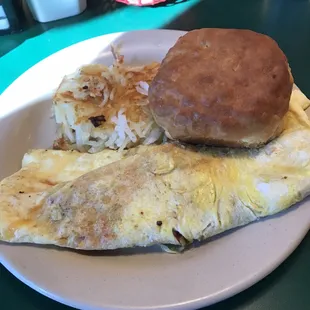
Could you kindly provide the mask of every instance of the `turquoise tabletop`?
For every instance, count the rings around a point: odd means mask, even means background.
[[[296,82],[305,94],[310,95],[310,84],[309,80],[310,66],[310,0],[188,0],[170,1],[165,5],[161,5],[154,7],[127,7],[109,0],[103,1],[88,0],[89,5],[87,10],[78,16],[45,24],[40,24],[29,19],[29,23],[24,25],[22,32],[0,36],[0,93],[21,74],[38,62],[53,53],[70,45],[89,38],[107,33],[133,30],[161,28],[187,30],[204,27],[246,28],[268,34],[276,40],[287,56]],[[310,233],[292,255],[279,267],[262,281],[245,291],[229,299],[208,308],[210,310],[288,310],[294,309],[301,310],[310,310]],[[26,310],[39,310],[44,309],[63,310],[69,308],[40,295],[16,279],[0,265],[0,309],[7,310],[21,309]]]

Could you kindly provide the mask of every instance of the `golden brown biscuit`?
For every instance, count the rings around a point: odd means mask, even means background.
[[[275,41],[268,36],[248,30],[226,29],[201,29],[192,31],[181,37],[169,51],[162,63],[160,68],[149,88],[149,97],[151,110],[157,124],[165,129],[168,137],[186,142],[238,147],[255,147],[263,144],[279,135],[282,130],[282,118],[288,110],[293,83],[286,57]]]

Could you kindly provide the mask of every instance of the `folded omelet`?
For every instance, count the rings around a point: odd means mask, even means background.
[[[142,146],[123,152],[107,150],[94,154],[84,154],[73,151],[37,150],[31,151],[25,155],[21,170],[0,182],[0,240],[11,242],[26,242],[42,244],[50,244],[78,249],[92,250],[111,249],[158,244],[184,246],[196,240],[203,240],[232,228],[244,225],[263,217],[282,211],[302,200],[310,193],[310,123],[304,110],[310,105],[309,101],[296,87],[292,95],[289,111],[285,117],[285,129],[281,136],[262,148],[252,150],[187,146],[169,143],[160,145]]]

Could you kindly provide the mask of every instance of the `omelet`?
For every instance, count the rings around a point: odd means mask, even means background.
[[[81,153],[73,150],[69,151],[64,151],[44,149],[37,150],[31,150],[24,155],[22,162],[22,169],[16,173],[4,179],[0,184],[0,198],[3,195],[13,195],[17,193],[22,194],[26,193],[27,194],[43,191],[60,183],[70,181],[90,171],[123,158],[126,152],[117,152],[110,150],[106,150],[96,154]]]
[[[304,110],[310,105],[309,101],[297,87],[292,92],[289,111],[285,117],[285,129],[279,137],[260,149],[238,149],[203,147],[168,143],[160,145],[141,146],[124,152],[107,150],[94,154],[85,154],[74,152],[43,150],[33,150],[24,156],[22,169],[0,183],[0,240],[8,242],[47,244],[83,250],[103,250],[159,244],[184,248],[197,240],[203,240],[233,228],[245,225],[264,217],[283,211],[308,196],[310,192],[310,123]]]

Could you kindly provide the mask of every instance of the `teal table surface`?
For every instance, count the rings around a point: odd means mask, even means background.
[[[77,42],[96,36],[112,32],[159,28],[188,30],[205,27],[246,28],[268,34],[276,40],[287,55],[296,82],[305,94],[310,96],[310,0],[238,0],[168,1],[167,5],[141,8],[135,7],[127,7],[121,4],[116,4],[112,1],[89,1],[88,9],[81,15],[54,22],[43,24],[33,21],[26,9],[22,32],[0,36],[0,93],[21,74],[40,60],[61,49]],[[302,310],[310,310],[310,232],[292,255],[279,267],[267,277],[249,289],[227,300],[209,307],[208,310],[289,310],[293,309]],[[59,310],[69,309],[69,307],[59,304],[37,293],[16,279],[0,265],[0,309],[7,310],[13,309],[34,310],[48,309]]]

